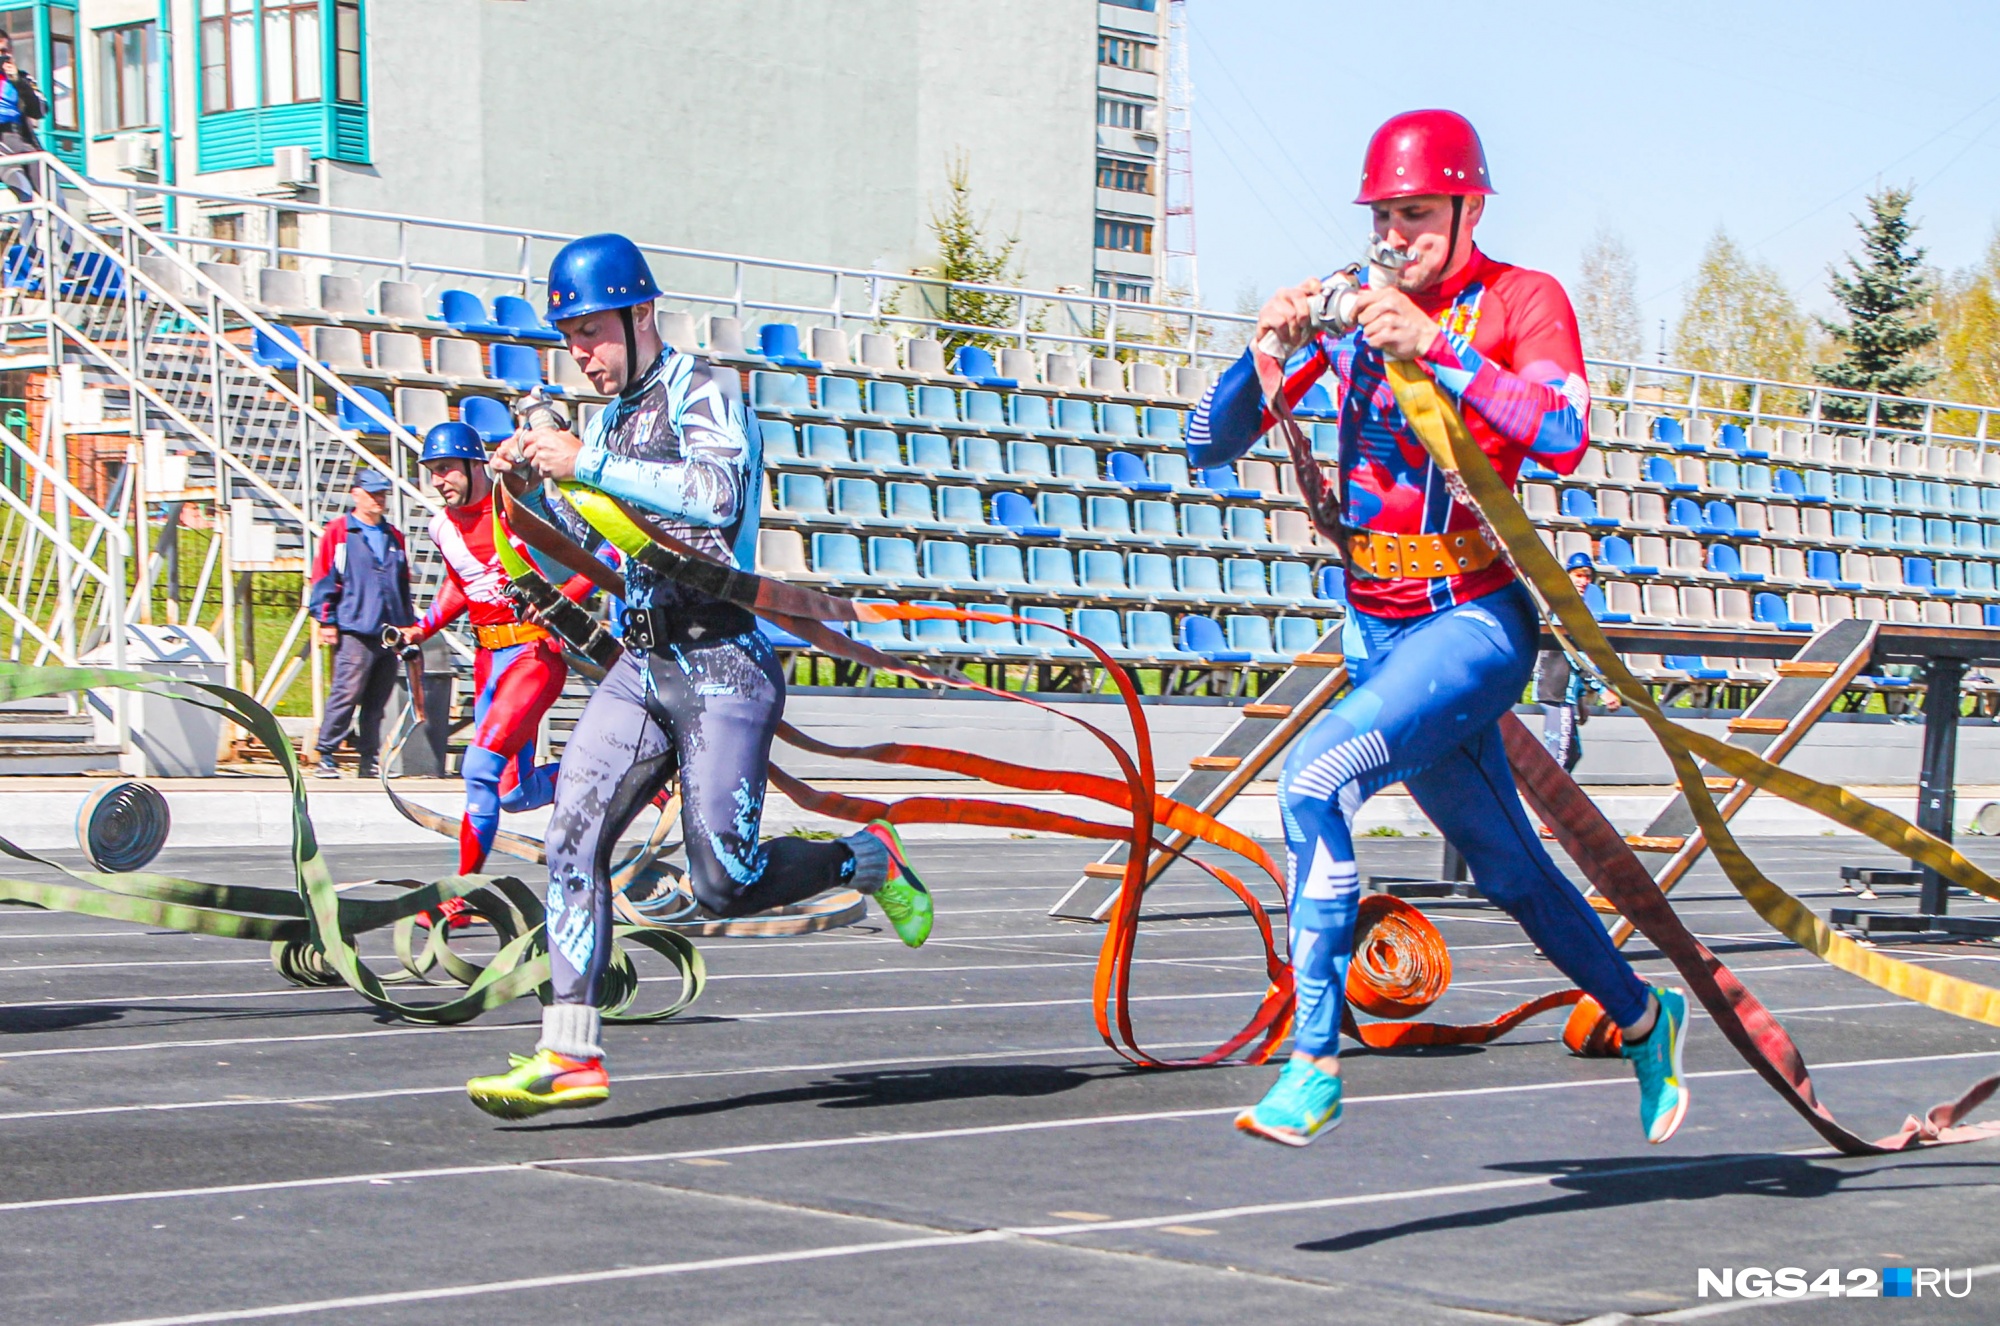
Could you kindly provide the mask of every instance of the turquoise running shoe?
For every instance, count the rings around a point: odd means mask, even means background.
[[[1288,1146],[1305,1147],[1318,1133],[1338,1126],[1342,1112],[1342,1078],[1322,1071],[1309,1059],[1290,1058],[1275,1083],[1258,1105],[1235,1116],[1236,1129]]]
[[[930,935],[934,917],[932,898],[923,882],[909,865],[899,836],[893,824],[885,820],[876,820],[865,826],[865,830],[883,843],[889,857],[887,878],[874,895],[874,899],[905,944],[913,948],[920,947]]]
[[[1687,1033],[1687,999],[1677,990],[1656,987],[1652,990],[1659,1003],[1659,1013],[1653,1029],[1641,1043],[1621,1045],[1621,1054],[1633,1064],[1638,1079],[1641,1123],[1649,1142],[1657,1144],[1667,1141],[1680,1127],[1689,1105],[1689,1092],[1684,1082],[1683,1059]]]

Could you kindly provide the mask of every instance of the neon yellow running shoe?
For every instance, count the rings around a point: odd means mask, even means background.
[[[904,943],[911,948],[921,947],[931,933],[934,916],[932,898],[924,884],[908,863],[898,834],[894,826],[886,820],[876,820],[863,829],[879,839],[887,850],[889,859],[886,879],[874,895],[875,900]]]
[[[528,1118],[550,1110],[592,1107],[609,1099],[609,1080],[601,1059],[573,1059],[548,1050],[540,1050],[532,1056],[510,1055],[510,1069],[506,1073],[470,1079],[466,1086],[471,1101],[485,1112],[504,1119]]]

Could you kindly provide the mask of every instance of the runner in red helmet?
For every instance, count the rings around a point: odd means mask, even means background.
[[[1472,436],[1510,486],[1528,458],[1564,474],[1575,469],[1587,445],[1588,394],[1574,312],[1551,276],[1493,261],[1473,241],[1493,185],[1479,136],[1460,114],[1430,109],[1392,117],[1368,144],[1357,201],[1373,212],[1372,281],[1340,302],[1345,332],[1320,323],[1320,281],[1280,290],[1263,308],[1253,344],[1289,356],[1282,388],[1292,403],[1331,370],[1341,438],[1336,473],[1325,476],[1337,495],[1350,604],[1342,641],[1353,689],[1295,743],[1282,773],[1280,806],[1288,850],[1288,933],[1298,996],[1292,1056],[1264,1099],[1236,1119],[1245,1132],[1297,1146],[1340,1120],[1339,1026],[1359,892],[1350,821],[1368,796],[1399,780],[1467,860],[1478,888],[1515,918],[1550,959],[1618,1023],[1639,1078],[1641,1123],[1650,1141],[1665,1141],[1679,1125],[1688,1103],[1680,1069],[1687,1002],[1677,991],[1651,989],[1636,976],[1579,893],[1554,866],[1524,811],[1505,757],[1497,720],[1521,698],[1536,657],[1538,609],[1404,419],[1387,378],[1387,359],[1417,363],[1458,407]],[[1203,468],[1234,462],[1271,426],[1253,353],[1247,350],[1202,400],[1187,430],[1191,462]],[[1302,476],[1301,491],[1320,491],[1318,474]]]

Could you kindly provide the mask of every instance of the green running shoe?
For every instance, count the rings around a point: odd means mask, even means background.
[[[1275,1084],[1257,1105],[1236,1115],[1236,1129],[1282,1144],[1297,1147],[1307,1146],[1320,1131],[1330,1131],[1339,1124],[1342,1113],[1342,1078],[1322,1071],[1309,1059],[1293,1058],[1287,1060]]]
[[[532,1056],[510,1055],[510,1070],[506,1073],[470,1079],[466,1088],[473,1103],[488,1113],[504,1119],[527,1118],[553,1109],[586,1108],[605,1102],[609,1094],[608,1076],[600,1059],[574,1059],[542,1049]]]
[[[874,895],[875,900],[904,943],[913,949],[922,946],[931,932],[934,915],[932,898],[924,884],[907,862],[899,836],[894,826],[886,820],[876,820],[863,829],[880,840],[886,848],[889,858],[887,878]]]
[[[1689,1103],[1689,1093],[1683,1081],[1683,1058],[1687,1032],[1687,1000],[1678,990],[1654,987],[1653,992],[1659,1002],[1659,1013],[1653,1029],[1641,1043],[1621,1045],[1621,1055],[1633,1063],[1639,1086],[1641,1124],[1650,1143],[1658,1144],[1667,1141],[1682,1123]]]

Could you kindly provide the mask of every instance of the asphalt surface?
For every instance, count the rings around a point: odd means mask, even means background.
[[[912,846],[939,899],[935,939],[913,953],[876,921],[814,937],[701,941],[714,982],[688,1015],[659,1027],[607,1031],[615,1094],[605,1108],[504,1125],[470,1107],[461,1084],[533,1044],[537,1009],[527,1001],[458,1029],[425,1029],[381,1018],[350,993],[287,986],[259,947],[8,907],[0,915],[0,1318],[19,1322],[818,1321],[1548,1321],[1755,1311],[1755,1322],[2000,1321],[2000,1146],[1984,1143],[1874,1160],[1834,1158],[1702,1020],[1687,1054],[1695,1105],[1681,1134],[1660,1148],[1643,1143],[1627,1066],[1569,1056],[1552,1014],[1487,1047],[1347,1055],[1348,1113],[1340,1130],[1299,1151],[1242,1138],[1228,1118],[1263,1092],[1274,1070],[1239,1066],[1167,1074],[1129,1069],[1094,1035],[1088,995],[1100,930],[1045,917],[1092,849],[1046,840]],[[2000,1031],[1919,1008],[1829,969],[1772,933],[1705,867],[1675,895],[1683,915],[1783,1018],[1814,1067],[1822,1098],[1852,1127],[1875,1136],[2000,1067]],[[1135,985],[1139,1037],[1162,1052],[1188,1053],[1219,1040],[1249,1015],[1262,985],[1251,928],[1189,869],[1154,892]],[[1500,912],[1462,902],[1424,904],[1452,945],[1456,979],[1432,1017],[1479,1021],[1563,982]],[[1979,1272],[1967,1297],[1897,1300],[1700,1298],[1698,1270],[1751,1267],[1851,1271],[1903,1266]],[[1752,841],[1767,871],[1822,912],[1839,904],[1837,865],[1894,862],[1842,840]],[[220,882],[284,880],[282,852],[166,853],[155,868]],[[454,849],[332,851],[338,879],[448,873]],[[1988,984],[2000,982],[2000,945],[1905,945],[1897,953]],[[1362,869],[1417,874],[1435,863],[1436,841],[1364,839]],[[1635,944],[1642,974],[1669,969]]]

